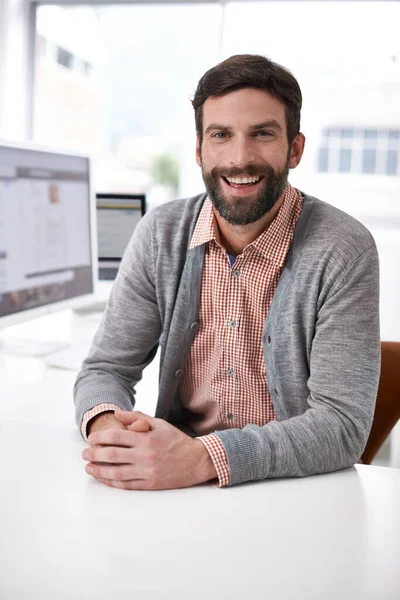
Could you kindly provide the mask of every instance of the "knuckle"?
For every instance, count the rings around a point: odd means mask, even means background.
[[[116,460],[117,458],[117,449],[113,447],[111,447],[110,449],[109,447],[107,454],[107,458],[112,462]]]
[[[153,469],[156,464],[157,462],[157,455],[155,451],[150,450],[147,454],[146,461]]]
[[[150,480],[154,482],[158,481],[158,480],[160,474],[160,470],[158,466],[156,465],[152,465],[149,471],[150,479]]]
[[[148,449],[152,449],[156,447],[157,442],[156,441],[152,435],[147,435],[142,437],[146,438],[144,439],[144,443]]]
[[[111,430],[110,433],[110,440],[111,444],[116,444],[118,440],[118,430]]]
[[[112,478],[113,480],[121,482],[123,480],[122,475],[120,471],[121,470],[115,470],[112,474]]]

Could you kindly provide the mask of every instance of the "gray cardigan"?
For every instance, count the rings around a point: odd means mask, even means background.
[[[365,446],[372,422],[380,368],[379,312],[379,276],[377,250],[371,234],[352,217],[315,198],[305,195],[303,207],[279,282],[264,327],[262,339],[267,378],[277,419],[262,427],[250,424],[241,429],[232,429],[216,432],[226,451],[230,473],[230,484],[276,477],[305,476],[349,467],[359,459]],[[178,389],[188,352],[197,330],[204,245],[188,250],[195,223],[206,195],[173,201],[148,213],[137,226],[126,251],[105,312],[89,353],[77,378],[74,391],[78,427],[85,411],[102,402],[111,402],[129,411],[134,407],[134,386],[141,378],[143,368],[154,358],[159,344],[161,348],[159,391],[156,416],[178,425],[185,420]]]

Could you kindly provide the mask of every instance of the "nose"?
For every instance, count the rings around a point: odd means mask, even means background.
[[[248,136],[240,136],[238,135],[233,138],[232,143],[229,148],[230,152],[229,160],[232,166],[235,166],[239,168],[243,168],[251,162],[256,162],[256,158],[252,141]]]

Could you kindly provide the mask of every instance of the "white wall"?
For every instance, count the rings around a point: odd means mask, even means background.
[[[0,26],[0,38],[1,42],[0,53],[0,137],[15,139],[24,139],[30,136],[30,106],[32,94],[32,73],[30,64],[33,59],[29,54],[29,38],[31,30],[29,26],[30,16],[32,12],[32,5],[24,0],[0,0],[2,7]]]

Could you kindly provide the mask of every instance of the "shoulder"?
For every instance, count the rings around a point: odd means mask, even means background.
[[[161,241],[166,237],[178,234],[182,236],[190,234],[195,225],[200,211],[207,194],[203,194],[193,197],[173,200],[157,207],[150,211],[146,217],[150,226],[153,230],[155,236]]]
[[[131,242],[131,248],[142,247],[147,254],[155,260],[159,258],[166,264],[170,261],[180,262],[186,254],[199,213],[206,197],[205,193],[198,196],[170,201],[151,210],[142,218],[135,230]]]
[[[369,230],[355,218],[330,204],[312,196],[304,194],[304,199],[302,211],[295,230],[294,242],[309,247],[317,253],[331,250],[347,259],[354,259],[375,247],[375,241]]]

